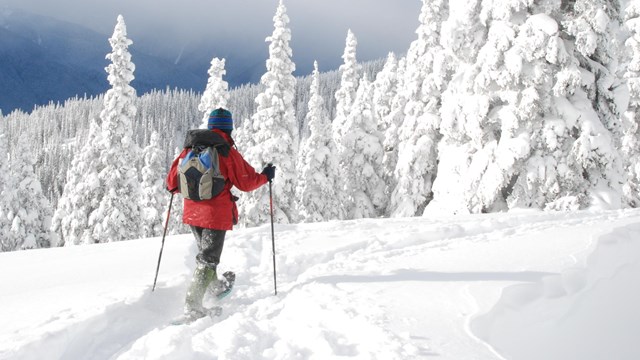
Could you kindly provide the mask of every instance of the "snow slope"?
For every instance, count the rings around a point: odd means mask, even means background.
[[[184,326],[167,325],[180,313],[187,281],[192,268],[195,249],[190,234],[167,238],[156,292],[150,292],[161,240],[157,238],[98,245],[0,253],[0,359],[428,359],[639,359],[640,353],[640,210],[564,213],[523,212],[436,218],[373,219],[294,225],[276,225],[278,295],[274,297],[270,226],[229,232],[220,270],[234,269],[238,274],[235,293],[223,301],[224,313],[219,319],[206,318]]]

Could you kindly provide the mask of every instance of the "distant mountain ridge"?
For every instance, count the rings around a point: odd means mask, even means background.
[[[15,109],[30,111],[36,106],[68,99],[77,95],[95,95],[105,92],[108,88],[107,75],[104,68],[109,64],[105,57],[111,50],[108,41],[109,35],[101,34],[81,26],[17,10],[4,8],[0,10],[0,108],[3,114],[7,114]],[[207,75],[201,64],[183,64],[179,66],[167,59],[157,56],[153,56],[137,49],[135,39],[131,39],[135,42],[129,49],[136,67],[135,78],[132,85],[140,95],[153,89],[178,88],[202,91],[207,81]]]

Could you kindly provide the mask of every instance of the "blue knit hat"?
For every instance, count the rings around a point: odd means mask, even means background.
[[[222,108],[214,109],[210,114],[208,121],[208,129],[211,130],[215,129],[226,130],[233,130],[233,121],[231,112],[227,110]]]

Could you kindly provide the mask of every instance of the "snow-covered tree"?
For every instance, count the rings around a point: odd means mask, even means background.
[[[536,59],[523,60],[523,49],[516,44],[519,28],[518,19],[527,19],[526,4],[518,2],[508,3],[489,1],[468,8],[476,10],[476,15],[469,17],[469,12],[462,12],[460,19],[469,25],[463,27],[463,31],[474,30],[469,36],[484,39],[485,43],[473,51],[463,52],[464,57],[456,56],[450,47],[458,45],[452,36],[451,21],[447,21],[443,27],[443,43],[453,58],[458,69],[443,97],[441,131],[443,137],[439,150],[438,178],[434,184],[434,204],[429,208],[438,211],[444,209],[454,212],[480,212],[506,209],[504,191],[530,152],[529,139],[531,135],[530,125],[536,121],[539,107],[546,105],[535,102],[538,90],[527,77],[531,74],[528,62],[532,62]],[[538,67],[538,72],[534,74],[541,85],[550,83],[543,67]],[[544,32],[535,33],[544,40]],[[452,14],[458,14],[458,9],[451,9]],[[468,56],[475,53],[475,58]]]
[[[625,11],[625,26],[629,32],[629,36],[625,43],[629,58],[627,61],[627,70],[623,77],[626,79],[629,96],[629,102],[628,107],[622,118],[624,135],[622,139],[622,147],[621,151],[624,156],[624,165],[626,180],[623,186],[623,192],[626,203],[633,207],[640,207],[640,1],[630,1]]]
[[[432,185],[435,178],[438,159],[437,148],[440,137],[439,129],[440,121],[439,111],[441,94],[450,76],[445,53],[440,45],[440,25],[447,13],[446,1],[441,0],[436,1],[423,1],[420,17],[420,25],[416,31],[418,38],[410,46],[405,63],[403,87],[399,92],[399,96],[407,100],[396,100],[396,104],[405,104],[401,111],[403,120],[398,127],[398,152],[394,178],[396,179],[388,211],[393,216],[413,216],[421,213],[432,198]]]
[[[391,111],[391,103],[397,91],[398,75],[398,61],[394,53],[390,52],[381,71],[377,74],[373,83],[373,96],[374,114],[378,122],[379,130],[383,132],[388,128],[390,124],[384,122]]]
[[[378,119],[379,123],[378,128],[384,134],[383,146],[384,150],[383,165],[384,177],[387,189],[386,192],[390,197],[397,184],[397,179],[395,173],[398,159],[399,129],[404,119],[404,109],[408,100],[406,97],[405,86],[405,80],[404,73],[406,69],[406,56],[397,60],[396,74],[395,78],[396,82],[395,89],[389,104],[389,112],[380,119]],[[375,105],[375,92],[374,94],[374,107]]]
[[[119,15],[113,35],[109,40],[113,51],[106,57],[112,62],[106,69],[111,87],[105,95],[103,110],[100,114],[102,135],[101,140],[97,145],[100,152],[99,161],[99,178],[103,192],[99,193],[99,207],[90,214],[89,224],[93,229],[93,237],[96,242],[109,242],[135,238],[140,235],[141,214],[140,209],[141,190],[136,165],[138,161],[139,148],[132,138],[132,122],[135,118],[137,110],[135,106],[136,90],[129,84],[134,78],[135,65],[131,61],[131,56],[127,48],[133,43],[128,37],[123,17]]]
[[[13,204],[14,208],[14,216],[12,223],[11,231],[16,238],[21,242],[20,248],[42,248],[51,246],[52,237],[52,233],[50,229],[53,212],[50,202],[45,196],[42,190],[42,187],[34,172],[34,167],[36,160],[34,156],[29,149],[28,139],[25,137],[19,137],[17,143],[18,150],[11,160],[11,175],[15,180],[17,186],[16,191],[18,201]]]
[[[486,37],[486,27],[480,22],[479,15],[482,0],[469,0],[447,7],[448,18],[443,18],[440,28],[440,38],[439,43],[442,48],[443,55],[447,62],[447,66],[443,70],[454,69],[454,73],[449,75],[451,79],[442,90],[440,112],[440,133],[443,137],[438,144],[438,159],[437,176],[432,185],[433,198],[426,210],[432,209],[436,212],[446,211],[455,213],[465,208],[461,188],[469,159],[466,147],[467,139],[464,129],[460,126],[462,120],[455,116],[450,116],[450,109],[459,106],[471,107],[473,105],[462,96],[471,81],[465,75],[473,65]],[[418,29],[423,29],[422,34],[438,32],[430,26],[425,27],[421,25]],[[404,107],[402,101],[398,101],[403,114],[410,97],[405,95]],[[422,14],[426,8],[427,4],[423,4]],[[404,76],[407,82],[411,81]],[[408,88],[409,84],[402,86]]]
[[[384,151],[383,162],[383,177],[387,189],[385,193],[390,194],[395,186],[395,179],[393,175],[397,161],[397,146],[398,140],[397,136],[398,124],[397,117],[391,116],[395,99],[398,91],[399,64],[395,54],[389,52],[383,69],[377,74],[373,84],[373,100],[374,112],[378,126],[378,131],[384,135],[383,146]]]
[[[463,127],[470,151],[467,172],[461,190],[465,192],[464,199],[466,210],[473,212],[506,210],[505,192],[531,151],[530,141],[533,124],[539,121],[540,108],[548,105],[541,96],[538,86],[547,86],[548,91],[551,83],[546,63],[536,61],[545,53],[539,52],[527,57],[526,52],[530,51],[526,42],[517,43],[520,29],[516,19],[520,16],[526,19],[530,16],[525,5],[517,2],[505,6],[499,2],[483,3],[479,19],[487,26],[486,42],[480,50],[475,63],[464,76],[470,82],[457,89],[459,95],[464,94],[471,106],[459,105],[454,115]],[[545,30],[552,34],[557,32],[557,26],[553,20]],[[548,34],[534,28],[535,35],[547,41]],[[526,29],[528,22],[521,28]]]
[[[600,119],[595,101],[590,100],[590,80],[577,55],[565,49],[565,35],[559,25],[562,12],[557,1],[543,1],[533,4],[523,2],[505,3],[482,2],[478,18],[486,29],[485,42],[473,63],[460,62],[456,65],[459,69],[443,98],[441,131],[444,137],[440,149],[440,164],[434,189],[437,207],[457,211],[484,212],[523,206],[558,209],[580,208],[610,200],[616,207],[617,157],[611,133]],[[606,194],[599,200],[597,194]]]
[[[76,138],[75,152],[72,163],[67,173],[63,192],[58,202],[52,221],[52,231],[57,234],[58,246],[67,245],[90,244],[95,242],[88,221],[90,214],[99,206],[99,201],[96,195],[102,191],[99,176],[99,161],[100,152],[95,143],[100,143],[101,131],[96,121],[92,120],[87,138]]]
[[[332,129],[333,137],[338,149],[341,150],[342,146],[342,139],[344,135],[344,124],[354,102],[359,82],[359,76],[360,66],[357,62],[356,56],[357,40],[353,32],[349,29],[347,34],[345,48],[342,56],[344,63],[338,68],[341,75],[340,86],[335,95],[336,102],[335,117],[332,122]]]
[[[564,14],[563,29],[565,33],[564,37],[572,40],[574,44],[571,55],[577,60],[582,74],[582,85],[579,93],[584,93],[590,103],[590,113],[579,118],[576,125],[577,138],[571,150],[571,156],[583,174],[583,181],[588,189],[585,193],[585,201],[581,206],[590,206],[619,207],[622,196],[620,187],[623,166],[619,151],[623,134],[620,118],[626,107],[618,102],[621,97],[616,95],[615,89],[627,91],[616,76],[620,54],[618,35],[621,24],[620,13],[620,2],[616,0],[576,0],[572,9]],[[570,99],[576,108],[583,110],[586,104],[582,99]]]
[[[198,106],[198,110],[203,113],[203,122],[200,128],[207,129],[209,115],[212,110],[219,108],[226,108],[229,97],[228,83],[222,79],[226,73],[225,66],[225,59],[213,58],[211,62],[211,66],[208,71],[209,76],[207,84],[199,105]]]
[[[569,156],[574,139],[570,135],[577,119],[565,110],[572,109],[570,97],[580,98],[581,92],[576,87],[579,81],[574,78],[577,70],[575,61],[566,50],[562,40],[558,21],[550,16],[558,12],[558,8],[551,7],[547,12],[530,15],[527,21],[519,27],[511,49],[505,55],[508,67],[515,78],[515,85],[520,86],[523,90],[497,113],[503,120],[500,128],[511,129],[520,128],[518,137],[511,139],[508,147],[495,149],[498,156],[492,169],[513,169],[513,164],[517,164],[518,170],[508,170],[509,179],[501,178],[503,182],[499,197],[506,200],[509,208],[520,207],[531,207],[536,208],[553,207],[558,209],[577,206],[576,200],[580,200],[584,189],[580,183],[579,169]],[[518,156],[508,157],[508,151]],[[512,129],[508,134],[514,134]]]
[[[383,151],[382,145],[383,137],[377,130],[377,125],[373,111],[372,92],[371,82],[364,78],[360,82],[355,98],[343,127],[342,150],[339,150],[342,176],[345,181],[345,191],[346,197],[343,201],[347,207],[347,219],[374,217],[382,215],[386,201],[385,188],[382,169]]]
[[[4,199],[5,192],[6,194],[8,173],[8,154],[9,154],[6,142],[6,137],[4,133],[0,133],[0,161],[0,186],[0,252],[9,251],[13,251],[13,244],[10,244],[8,240],[9,224],[7,216],[9,211],[8,204]],[[0,126],[0,132],[2,129],[1,124]]]
[[[158,133],[154,131],[151,136],[149,145],[145,147],[142,154],[143,158],[143,165],[141,171],[141,181],[142,193],[141,204],[142,218],[141,235],[145,237],[161,236],[164,224],[162,215],[167,206],[169,195],[165,188],[164,180],[166,175],[165,158],[163,151],[160,149],[159,137]]]
[[[300,220],[307,222],[315,222],[344,218],[344,210],[341,203],[343,195],[337,184],[340,176],[336,149],[331,134],[331,123],[320,92],[318,64],[314,61],[314,70],[312,74],[312,82],[310,90],[310,97],[306,119],[310,132],[309,136],[301,145],[298,176],[297,197],[300,202]]]
[[[296,65],[291,61],[292,51],[289,45],[291,38],[291,32],[288,26],[289,18],[286,12],[286,8],[281,0],[274,17],[274,31],[266,40],[269,44],[269,58],[266,63],[267,71],[261,78],[261,83],[265,90],[256,97],[257,109],[251,120],[253,132],[244,136],[252,136],[255,145],[246,152],[246,160],[255,166],[265,166],[272,162],[276,167],[276,178],[273,182],[273,195],[274,219],[278,222],[288,223],[297,221],[298,215],[295,195],[296,179],[296,164],[299,142],[299,128],[295,119],[294,94],[296,80],[293,74]],[[264,188],[243,196],[244,223],[248,225],[257,225],[267,221],[269,214],[268,191]]]
[[[351,150],[346,142],[345,135],[347,131],[347,127],[346,123],[356,97],[360,80],[360,64],[358,64],[356,56],[357,44],[357,39],[353,32],[349,28],[345,42],[345,48],[342,56],[343,64],[339,67],[340,79],[340,84],[338,89],[334,95],[336,103],[335,108],[335,115],[331,125],[332,129],[332,136],[336,146],[339,156],[339,165],[341,173],[346,174],[350,172],[351,164],[345,163],[345,159],[349,157],[344,155]],[[348,194],[349,183],[353,180],[346,176],[341,176],[338,180],[337,185],[341,192]],[[351,218],[354,213],[352,210],[354,198],[346,199],[342,201],[345,208],[347,218]],[[370,215],[360,216],[363,217]]]
[[[10,175],[9,156],[9,152],[6,134],[0,132],[0,219],[0,251],[4,252],[17,250],[20,249],[22,242],[11,229],[14,216],[14,212],[13,208],[17,202],[17,197],[15,179]],[[3,129],[0,124],[0,131]]]

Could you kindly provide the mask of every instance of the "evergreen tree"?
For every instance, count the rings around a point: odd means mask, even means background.
[[[442,181],[435,194],[440,208],[449,207],[457,211],[485,212],[523,206],[556,209],[581,208],[598,201],[596,193],[603,192],[616,202],[616,156],[610,133],[599,119],[595,103],[589,100],[588,89],[581,87],[584,80],[577,57],[565,50],[559,25],[560,4],[553,1],[543,1],[530,6],[515,2],[507,6],[499,2],[484,2],[479,15],[480,22],[487,25],[486,42],[479,52],[476,60],[471,66],[457,65],[461,68],[446,94],[442,109],[442,130],[444,137],[438,176]],[[605,170],[609,165],[614,171]]]
[[[9,152],[6,134],[0,133],[0,222],[0,251],[5,252],[12,251],[20,249],[22,242],[12,230],[13,221],[15,214],[13,207],[17,200],[15,179],[10,175],[9,158]]]
[[[374,114],[378,122],[378,127],[380,131],[386,131],[390,124],[384,122],[391,111],[391,103],[397,91],[398,73],[398,61],[394,53],[390,52],[381,71],[378,72],[372,85],[373,87],[373,96]]]
[[[622,139],[622,148],[621,150],[625,160],[624,164],[626,179],[623,190],[626,203],[633,207],[640,207],[640,1],[630,1],[625,11],[625,25],[629,32],[629,36],[625,43],[632,58],[628,59],[627,70],[624,76],[627,82],[627,86],[629,93],[629,104],[627,110],[622,118],[623,122],[624,135]]]
[[[103,110],[100,114],[102,135],[101,142],[97,144],[100,150],[99,163],[99,177],[101,186],[104,191],[98,194],[99,207],[90,214],[89,224],[93,229],[93,237],[98,242],[109,242],[137,238],[140,234],[141,213],[140,208],[141,190],[136,167],[139,148],[132,138],[132,122],[135,118],[137,110],[135,106],[136,90],[129,84],[134,78],[135,65],[131,61],[131,56],[127,48],[133,43],[128,37],[123,17],[119,15],[113,35],[109,40],[113,51],[106,56],[112,62],[107,68],[108,80],[112,87],[105,95]]]
[[[72,163],[66,175],[66,179],[62,195],[59,200],[52,221],[52,231],[57,234],[57,246],[95,243],[88,220],[91,213],[98,208],[99,202],[96,195],[102,191],[99,176],[98,159],[101,153],[95,143],[100,143],[101,132],[96,121],[92,120],[87,138],[76,138],[76,148]]]
[[[228,88],[228,83],[221,78],[226,74],[225,65],[225,59],[212,58],[211,66],[208,71],[209,77],[205,90],[202,96],[200,104],[198,106],[198,110],[204,114],[203,117],[201,128],[205,129],[207,128],[209,115],[212,110],[219,108],[226,108],[229,97]]]
[[[462,188],[466,210],[477,213],[507,209],[505,195],[509,192],[508,188],[531,152],[532,125],[540,121],[541,108],[548,105],[540,91],[539,86],[550,88],[549,70],[544,58],[544,51],[528,55],[530,43],[518,41],[520,36],[525,33],[529,22],[520,27],[517,18],[532,19],[525,6],[517,2],[507,5],[495,2],[483,3],[480,15],[481,21],[487,25],[486,43],[480,49],[476,62],[464,76],[472,83],[463,85],[469,90],[461,93],[468,97],[471,106],[460,106],[456,115],[464,128],[470,152],[467,171]],[[549,36],[542,31],[546,29],[534,28],[533,33],[547,41]],[[556,25],[549,33],[557,32]]]
[[[408,52],[404,73],[404,87],[400,93],[406,100],[398,102],[406,104],[402,110],[403,120],[398,129],[398,158],[395,170],[396,185],[392,193],[389,212],[393,216],[413,216],[421,213],[432,198],[432,185],[436,175],[438,157],[437,146],[440,139],[439,127],[440,123],[439,111],[441,94],[448,80],[449,72],[446,64],[447,60],[440,45],[440,25],[447,12],[445,1],[424,1],[420,17],[420,25],[416,31],[419,38],[412,43]]]
[[[356,93],[358,88],[360,67],[356,59],[356,54],[357,40],[353,32],[349,29],[347,34],[344,52],[342,56],[344,63],[338,68],[341,75],[340,86],[335,94],[336,104],[336,115],[332,123],[333,137],[339,151],[342,150],[342,139],[344,135],[344,124],[348,115],[351,111],[351,107],[355,99]]]
[[[272,162],[277,168],[277,177],[273,184],[273,204],[275,221],[285,223],[296,222],[298,216],[295,196],[296,176],[296,161],[299,143],[299,128],[295,119],[294,94],[296,79],[292,74],[296,65],[291,61],[292,53],[290,46],[291,34],[286,8],[281,0],[274,17],[274,30],[272,35],[266,39],[269,44],[269,58],[266,63],[267,71],[260,80],[265,90],[256,97],[257,110],[252,119],[252,135],[255,145],[247,150],[246,157],[248,162],[255,165],[265,166]],[[246,225],[256,225],[268,221],[269,205],[267,189],[263,188],[243,197],[247,200],[244,205],[244,217]]]
[[[165,189],[164,179],[166,175],[165,159],[164,154],[159,147],[159,135],[155,130],[151,136],[149,145],[143,149],[143,165],[141,171],[142,183],[141,181],[142,193],[141,203],[142,219],[142,236],[147,237],[153,237],[162,235],[164,223],[162,215],[166,208],[168,201],[167,191]]]
[[[590,136],[591,131],[583,132],[584,125],[598,118],[580,86],[583,81],[582,72],[575,57],[565,48],[559,21],[560,8],[549,1],[546,8],[541,2],[539,10],[546,12],[532,15],[521,28],[515,42],[518,50],[517,54],[525,60],[526,67],[512,61],[525,74],[519,102],[515,114],[504,114],[513,118],[529,118],[528,131],[530,135],[522,138],[520,145],[515,141],[509,150],[513,153],[527,151],[524,166],[513,175],[508,186],[502,192],[508,203],[508,208],[527,207],[566,210],[582,208],[588,204],[588,164],[576,157],[576,150],[596,138]],[[503,155],[496,162],[508,163]],[[606,136],[595,136],[602,141]]]
[[[306,118],[310,133],[308,138],[301,145],[298,176],[297,197],[300,202],[300,216],[302,221],[309,222],[316,222],[344,218],[344,210],[340,201],[344,196],[337,185],[337,180],[340,176],[335,146],[331,134],[331,124],[320,91],[318,64],[314,61],[314,70],[312,74],[312,82],[310,90],[311,95],[308,105],[308,112]]]
[[[438,146],[438,161],[437,176],[432,186],[433,199],[425,210],[433,211],[437,213],[444,212],[454,213],[467,211],[462,190],[462,182],[466,175],[469,159],[467,138],[461,124],[462,120],[455,116],[456,108],[465,104],[469,107],[468,99],[463,98],[463,93],[471,81],[465,75],[474,64],[478,53],[486,37],[486,29],[479,19],[481,0],[468,0],[458,5],[449,7],[449,16],[442,22],[440,30],[440,43],[449,67],[455,70],[441,97],[440,122],[440,132],[442,136]],[[458,89],[462,90],[459,94]]]
[[[622,178],[622,164],[620,151],[623,130],[620,122],[621,112],[615,98],[614,88],[623,89],[616,77],[619,54],[617,37],[620,26],[620,3],[616,0],[576,0],[572,9],[563,14],[564,37],[572,40],[575,45],[571,54],[578,62],[582,75],[582,85],[578,94],[584,94],[590,103],[588,112],[583,112],[576,122],[575,131],[577,138],[571,149],[570,158],[582,175],[585,190],[581,207],[593,206],[616,207],[621,206],[622,192],[620,185]],[[585,100],[575,97],[570,100],[574,107],[581,110],[585,108]]]
[[[372,84],[365,78],[360,81],[354,102],[344,124],[342,142],[342,149],[339,153],[340,161],[343,165],[342,172],[345,183],[347,210],[349,219],[375,217],[382,215],[386,199],[384,182],[382,178],[382,166],[383,150],[382,145],[383,137],[377,130],[377,124],[373,113],[372,92]]]
[[[526,138],[528,120],[525,113],[518,117],[517,110],[518,94],[521,88],[522,69],[515,66],[523,61],[518,49],[514,45],[518,29],[511,19],[526,18],[527,14],[513,15],[519,11],[520,3],[508,4],[488,1],[471,8],[476,10],[475,16],[468,17],[469,13],[464,14],[463,18],[467,24],[463,29],[475,30],[473,37],[485,39],[485,44],[454,58],[458,69],[451,84],[443,96],[441,133],[443,138],[440,148],[440,163],[438,169],[438,178],[434,184],[434,204],[430,208],[439,211],[443,208],[454,212],[480,212],[504,209],[506,205],[501,190],[506,187],[517,167],[529,153],[528,144],[521,144],[521,152],[510,151],[509,147],[519,139]],[[457,45],[447,32],[449,24],[444,23],[443,34],[445,48]],[[498,156],[506,156],[505,160],[499,163],[495,161]],[[487,24],[481,28],[478,24]]]
[[[51,246],[52,234],[50,230],[53,211],[50,203],[43,193],[41,184],[35,176],[34,167],[36,159],[29,150],[28,138],[19,136],[17,145],[19,149],[11,160],[12,171],[10,176],[14,178],[17,186],[16,191],[18,201],[13,204],[14,208],[14,217],[11,231],[15,237],[21,242],[20,248],[43,248]]]
[[[393,173],[397,162],[397,148],[398,140],[397,136],[398,124],[391,115],[393,106],[398,89],[398,78],[399,74],[398,61],[396,57],[393,53],[389,53],[383,69],[377,74],[373,86],[373,99],[374,113],[378,127],[378,131],[384,135],[383,146],[384,151],[383,160],[383,176],[386,186],[385,194],[390,194],[395,187],[396,183]]]
[[[348,174],[352,171],[352,164],[344,162],[348,157],[347,153],[351,151],[346,143],[345,135],[347,130],[346,122],[356,97],[359,84],[360,73],[360,66],[357,62],[356,56],[357,40],[353,33],[349,28],[345,43],[345,48],[342,56],[344,63],[339,67],[340,79],[340,84],[338,89],[335,94],[335,116],[332,122],[332,134],[339,156],[339,166],[342,174]],[[348,220],[354,213],[353,208],[355,198],[352,196],[343,199],[343,204]],[[338,180],[338,189],[348,195],[348,189],[352,180],[349,176],[341,176]],[[369,217],[364,215],[360,217]],[[373,208],[372,204],[369,208]]]

